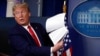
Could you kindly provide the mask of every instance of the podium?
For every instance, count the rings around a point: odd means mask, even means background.
[[[100,16],[99,18],[100,12],[100,7],[99,3],[100,5],[100,0],[73,0],[75,1],[71,0],[68,0],[67,6],[68,4],[68,10],[67,8],[68,12],[68,16],[67,14],[68,19],[68,23],[69,33],[72,40],[72,49],[73,47],[72,55],[75,56],[100,56],[100,49],[99,51],[100,47],[100,42],[99,44],[100,40],[100,30],[99,32],[100,28],[100,20],[99,22]]]

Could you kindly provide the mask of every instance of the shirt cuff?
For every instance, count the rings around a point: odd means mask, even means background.
[[[50,56],[53,56],[52,47],[50,49],[50,54],[51,52]]]

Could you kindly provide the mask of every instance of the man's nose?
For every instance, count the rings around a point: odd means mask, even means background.
[[[20,13],[20,17],[23,17],[23,15],[24,14]]]
[[[22,13],[19,14],[19,19],[22,19],[23,17]]]

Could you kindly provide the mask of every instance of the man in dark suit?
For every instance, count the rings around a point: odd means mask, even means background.
[[[52,41],[50,39],[45,30],[40,24],[36,23],[30,23],[30,11],[27,4],[25,3],[20,3],[15,5],[14,5],[13,9],[13,13],[16,21],[18,23],[10,30],[9,35],[9,42],[11,46],[12,50],[11,51],[11,55],[14,56],[49,56],[52,54],[50,53],[55,53],[57,51],[61,48],[62,48],[63,44],[63,41],[58,42],[56,45],[53,45]],[[31,32],[33,31],[35,33],[35,37],[38,39],[34,40],[36,39],[32,37],[34,37]],[[30,25],[31,29],[32,30],[28,29]]]

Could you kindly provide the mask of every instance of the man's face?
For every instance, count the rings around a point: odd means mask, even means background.
[[[29,13],[28,9],[24,8],[21,8],[17,7],[14,11],[14,13],[15,19],[17,23],[24,26],[29,24],[29,23],[30,11]]]

